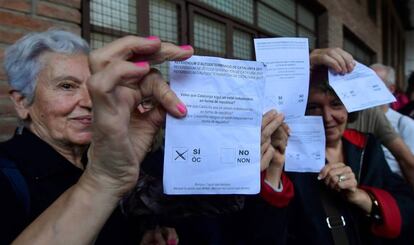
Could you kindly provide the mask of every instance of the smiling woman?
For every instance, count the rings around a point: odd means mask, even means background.
[[[32,132],[52,146],[56,150],[77,166],[82,168],[81,160],[82,154],[91,140],[91,127],[92,117],[91,113],[92,107],[91,102],[86,85],[86,81],[90,76],[87,54],[74,54],[70,55],[66,54],[47,52],[40,57],[42,65],[38,77],[33,102],[29,104],[19,91],[13,90],[11,96],[16,106],[18,114]]]
[[[326,148],[326,164],[319,173],[289,173],[295,188],[295,195],[290,208],[293,210],[289,219],[289,244],[383,244],[384,240],[392,239],[397,244],[410,227],[406,225],[413,222],[413,211],[411,207],[414,203],[414,195],[409,186],[398,176],[392,173],[388,167],[379,143],[373,136],[355,131],[346,130],[346,124],[356,118],[354,114],[349,114],[328,82],[328,67],[314,65],[328,65],[333,68],[333,64],[336,58],[330,59],[325,59],[311,55],[311,62],[314,66],[311,72],[309,93],[306,115],[322,116],[325,130]],[[336,49],[334,57],[340,57],[344,62],[350,56],[342,50]],[[314,54],[322,50],[314,50]]]
[[[82,155],[91,139],[90,127],[91,121],[91,103],[85,83],[90,76],[88,61],[89,47],[85,41],[71,33],[56,30],[50,32],[46,35],[28,35],[9,48],[6,53],[5,67],[8,72],[9,80],[11,87],[10,95],[22,124],[34,134],[46,142],[78,168],[83,168],[81,161]]]
[[[5,55],[5,67],[11,89],[10,96],[20,119],[21,124],[12,139],[0,143],[0,227],[5,227],[0,234],[0,244],[9,244],[15,239],[15,244],[138,244],[142,235],[122,214],[118,204],[120,200],[137,182],[140,165],[153,141],[154,136],[165,117],[165,110],[177,117],[185,116],[185,106],[169,88],[161,76],[150,70],[149,62],[162,62],[167,59],[182,60],[191,56],[194,50],[188,45],[183,48],[170,44],[162,43],[158,37],[143,38],[132,36],[122,38],[90,54],[88,44],[77,35],[61,30],[50,30],[45,32],[28,34],[6,49]],[[158,106],[143,114],[136,113],[136,106],[145,98],[153,98]],[[175,232],[169,232],[165,238],[176,240]],[[148,239],[160,235],[160,229],[146,237]],[[129,86],[128,81],[141,86]],[[133,77],[125,83],[125,77]],[[4,163],[9,164],[6,172]]]

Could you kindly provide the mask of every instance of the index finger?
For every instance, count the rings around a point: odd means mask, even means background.
[[[171,43],[162,42],[161,45],[160,49],[153,53],[141,55],[137,55],[131,58],[132,61],[148,61],[152,64],[158,64],[162,63],[166,61],[179,61],[184,60],[189,58],[194,54],[194,50],[191,45],[186,45],[178,46]]]
[[[165,80],[163,79],[161,74],[155,69],[151,69],[150,73],[144,77],[141,81],[139,85],[141,93],[143,98],[149,97],[153,97],[168,113],[176,117],[184,117],[187,113],[187,109],[185,105],[178,97],[175,93],[169,86]]]
[[[132,58],[138,55],[148,55],[157,52],[161,47],[161,40],[154,36],[146,38],[134,36],[127,36],[116,40],[108,44],[103,47],[98,49],[91,52],[89,56],[90,65],[93,73],[97,72],[103,68],[113,60],[127,60]]]

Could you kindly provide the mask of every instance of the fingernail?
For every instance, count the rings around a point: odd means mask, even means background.
[[[317,177],[318,180],[321,180],[322,178],[319,174]]]
[[[191,58],[192,55],[188,55],[190,56],[187,56],[177,59],[179,61],[183,61],[188,59]]]
[[[177,243],[175,239],[171,239],[173,240],[168,240],[167,243],[167,245],[176,245]]]
[[[177,104],[176,108],[177,106],[177,108],[181,114],[185,114],[187,112],[187,108],[186,107],[183,103],[178,103],[180,104]]]
[[[141,67],[148,67],[149,65],[150,64],[146,61],[139,61],[141,62],[137,62],[133,63],[136,65],[134,66]]]
[[[157,36],[148,36],[147,39],[150,40],[159,40],[159,37]]]
[[[178,46],[183,50],[192,50],[192,46],[190,45],[181,45],[183,46]]]

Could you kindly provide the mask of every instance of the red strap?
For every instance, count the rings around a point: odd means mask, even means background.
[[[282,173],[281,178],[283,188],[282,192],[277,192],[272,189],[264,180],[266,175],[266,170],[261,172],[261,189],[260,193],[263,199],[273,206],[280,208],[285,207],[287,206],[294,195],[294,190],[293,185],[289,178],[284,174],[286,173]]]
[[[399,208],[396,201],[392,195],[388,192],[384,190],[377,188],[365,186],[361,186],[361,189],[368,191],[373,195],[374,195],[379,204],[381,212],[383,222],[380,224],[372,224],[371,230],[374,234],[381,237],[390,238],[395,238],[399,236],[401,231],[402,220]]]
[[[364,134],[356,130],[352,129],[346,129],[344,132],[343,137],[356,146],[360,148],[364,148],[366,144],[367,140],[367,136]]]

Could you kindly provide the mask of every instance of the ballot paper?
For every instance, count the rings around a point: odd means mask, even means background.
[[[266,66],[265,79],[266,83],[265,88],[265,93],[264,112],[274,109],[285,114],[286,120],[303,116],[305,112],[307,101],[309,85],[309,50],[307,38],[263,38],[259,39],[254,39],[256,58],[257,61],[264,62]]]
[[[373,70],[360,63],[357,62],[354,70],[350,73],[343,75],[334,73],[333,71],[329,71],[329,83],[336,93],[344,105],[348,112],[352,112],[390,103],[396,101],[395,98],[387,88],[384,83],[376,74]]]
[[[322,116],[305,116],[289,121],[288,124],[291,131],[286,150],[285,171],[294,172],[319,172],[325,164],[325,135]]]
[[[264,88],[264,64],[259,62],[233,60],[211,57],[193,56],[189,60],[177,62],[170,62],[170,85],[179,98],[186,104],[188,112],[186,118],[178,119],[167,115],[164,163],[164,193],[169,194],[257,194],[260,189],[260,136]]]

